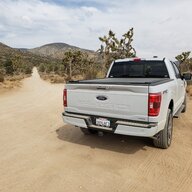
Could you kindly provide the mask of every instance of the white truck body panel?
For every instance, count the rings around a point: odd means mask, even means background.
[[[90,124],[90,120],[91,116],[113,118],[123,120],[128,120],[128,125],[127,122],[120,124],[117,123],[114,133],[119,134],[139,136],[152,137],[160,131],[164,129],[166,121],[167,114],[169,106],[173,103],[173,116],[180,109],[184,101],[185,97],[186,82],[180,78],[176,77],[172,63],[167,59],[158,59],[164,61],[168,72],[170,81],[151,86],[150,85],[138,85],[96,84],[82,84],[84,83],[79,84],[71,83],[64,85],[67,90],[67,107],[65,107],[65,111],[69,115],[63,114],[63,118],[65,122],[72,124],[79,127],[88,128],[92,127],[95,128],[99,128],[100,127]],[[148,101],[149,93],[161,93],[161,103],[159,115],[154,117],[148,115]],[[155,123],[154,125],[150,125],[148,128],[142,127],[142,123]],[[99,100],[95,99],[99,96],[103,96],[107,98],[106,100]],[[108,78],[114,63],[112,63],[107,74],[107,78]],[[125,59],[116,61],[120,62],[126,61],[130,61],[133,59]],[[133,126],[129,121],[137,123]],[[154,60],[150,58],[149,58],[148,60]],[[154,61],[158,60],[156,57]],[[80,115],[84,115],[83,117]]]
[[[68,92],[68,106],[65,110],[69,112],[101,116],[108,117],[124,119],[128,119],[144,121],[148,121],[148,87],[144,86],[129,86],[107,85],[107,90],[96,89],[101,85],[66,85]],[[108,99],[105,101],[100,101],[95,98],[100,95],[105,95]]]

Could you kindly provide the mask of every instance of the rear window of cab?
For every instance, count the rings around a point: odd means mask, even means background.
[[[115,62],[112,67],[109,76],[111,78],[132,78],[130,77],[139,78],[169,78],[168,70],[167,69],[164,61],[146,61],[143,60],[139,61],[131,61]]]

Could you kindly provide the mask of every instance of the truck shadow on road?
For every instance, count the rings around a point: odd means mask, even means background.
[[[151,139],[148,138],[136,137],[122,135],[118,135],[109,133],[103,134],[105,135],[101,137],[96,134],[92,135],[85,135],[81,132],[79,128],[69,125],[64,125],[56,130],[57,135],[58,139],[62,140],[66,142],[74,143],[75,144],[88,146],[92,148],[98,148],[127,154],[133,154],[140,150],[147,150],[148,147],[153,147]]]

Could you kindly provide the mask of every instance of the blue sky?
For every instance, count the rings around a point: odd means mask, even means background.
[[[192,0],[120,0],[122,1],[114,0],[51,0],[0,0],[0,41],[12,47],[22,47],[31,48],[54,42],[62,42],[88,49],[96,50],[100,47],[100,43],[98,37],[106,34],[111,28],[119,38],[120,36],[132,27],[134,28],[134,37],[133,46],[135,47],[138,56],[145,57],[156,55],[173,58],[182,51],[192,50],[192,23],[191,25],[192,13],[191,9],[192,5]]]

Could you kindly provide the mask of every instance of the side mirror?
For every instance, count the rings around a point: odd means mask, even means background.
[[[189,80],[191,80],[192,76],[192,74],[190,73],[185,73],[182,75],[182,79]]]

